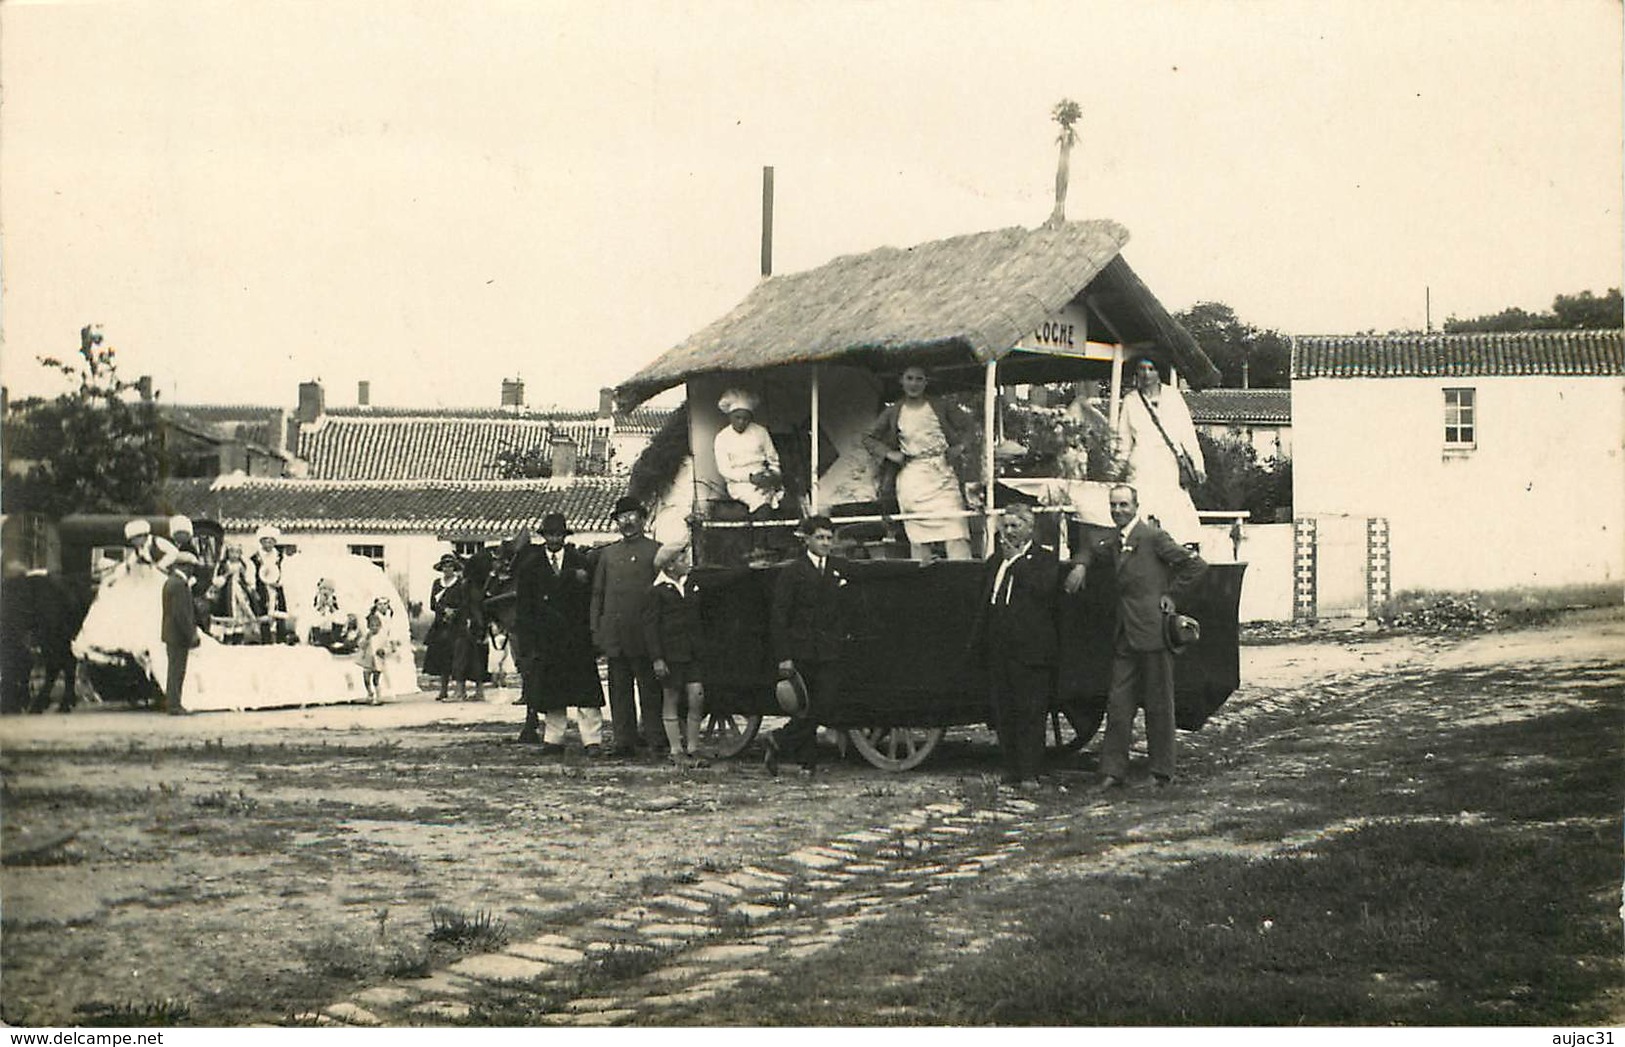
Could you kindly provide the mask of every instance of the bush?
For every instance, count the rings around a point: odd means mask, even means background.
[[[1206,464],[1207,479],[1190,492],[1198,510],[1248,511],[1253,522],[1270,522],[1280,519],[1290,519],[1292,510],[1292,468],[1290,459],[1271,457],[1260,461],[1254,448],[1242,440],[1230,437],[1215,439],[1203,433],[1197,433]]]

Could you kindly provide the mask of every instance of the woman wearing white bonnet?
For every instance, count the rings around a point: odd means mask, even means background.
[[[755,395],[743,389],[735,388],[725,392],[717,404],[730,423],[717,434],[714,443],[715,458],[730,497],[742,503],[753,514],[763,509],[777,509],[784,494],[779,457],[766,428],[753,420],[759,403]]]

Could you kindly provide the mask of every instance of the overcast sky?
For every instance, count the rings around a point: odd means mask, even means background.
[[[775,270],[805,270],[842,254],[1043,220],[1050,211],[1055,163],[1053,104],[1069,96],[1084,106],[1067,216],[1115,218],[1132,232],[1124,256],[1170,310],[1219,299],[1253,324],[1298,334],[1421,328],[1429,286],[1434,322],[1516,306],[1543,311],[1556,294],[1618,286],[1622,267],[1621,6],[1616,0],[1237,2],[571,2],[441,0],[55,3],[12,1],[0,5],[0,221],[3,225],[3,377],[13,396],[56,389],[34,357],[74,352],[81,324],[100,322],[127,378],[150,373],[167,401],[292,404],[298,381],[321,378],[330,404],[354,404],[358,379],[370,380],[375,404],[496,406],[503,377],[525,378],[529,402],[580,406],[735,305],[758,280],[761,167],[776,167]]]

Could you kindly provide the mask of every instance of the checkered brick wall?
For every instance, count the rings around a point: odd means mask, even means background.
[[[1294,619],[1311,620],[1317,617],[1317,605],[1316,592],[1317,524],[1313,518],[1297,518],[1294,525]]]
[[[1390,549],[1388,519],[1379,517],[1367,519],[1367,615],[1373,614],[1377,608],[1391,597]]]

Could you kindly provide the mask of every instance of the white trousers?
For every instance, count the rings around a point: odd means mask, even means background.
[[[597,707],[578,707],[574,709],[583,745],[599,745],[601,741],[603,719],[601,709]],[[565,710],[544,712],[544,732],[543,741],[547,744],[560,744],[564,742],[570,714]]]

